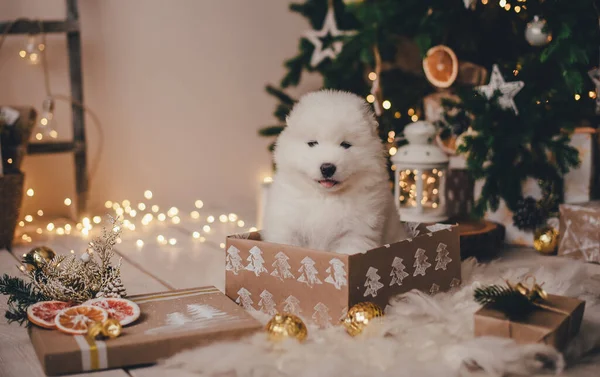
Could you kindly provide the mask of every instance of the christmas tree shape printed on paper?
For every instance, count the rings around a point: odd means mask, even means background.
[[[425,227],[431,232],[434,232],[442,230],[450,230],[453,226],[449,224],[432,224],[434,225],[429,225]]]
[[[428,257],[425,254],[426,251],[424,249],[418,248],[415,254],[415,262],[412,266],[416,268],[413,274],[413,277],[419,275],[425,276],[426,274],[426,269],[430,267],[432,265],[431,264],[427,262]]]
[[[254,272],[256,276],[260,276],[260,274],[264,272],[268,272],[264,265],[264,260],[262,256],[262,251],[257,247],[255,246],[250,249],[250,256],[246,259],[249,263],[245,268],[246,270]]]
[[[378,290],[385,286],[379,281],[382,277],[377,274],[378,269],[374,268],[375,267],[370,267],[367,272],[366,275],[367,278],[364,284],[365,287],[367,287],[365,291],[363,296],[366,297],[369,295],[376,298]]]
[[[293,279],[296,277],[290,272],[291,267],[289,263],[288,264],[289,257],[282,252],[280,252],[275,255],[275,261],[272,265],[275,269],[270,275],[282,280],[291,278]]]
[[[300,306],[300,302],[297,298],[292,295],[290,295],[284,301],[284,305],[283,312],[290,313],[296,315],[300,315],[301,311]]]
[[[450,288],[454,289],[458,289],[456,288],[460,287],[461,281],[459,279],[455,278],[453,278],[450,284]]]
[[[336,258],[332,258],[329,262],[331,266],[326,269],[326,271],[329,275],[325,278],[325,282],[329,283],[335,286],[340,291],[342,286],[347,286],[347,276],[344,262]]]
[[[332,318],[329,314],[329,310],[327,306],[320,301],[314,308],[315,312],[313,313],[312,318],[317,325],[321,327],[326,327],[330,326]]]
[[[240,250],[234,246],[230,246],[227,251],[226,262],[226,271],[232,271],[237,276],[239,271],[244,269],[242,262],[242,258],[239,256]]]
[[[405,270],[406,266],[403,263],[403,259],[398,257],[394,257],[392,264],[392,270],[390,274],[392,278],[389,285],[392,286],[396,284],[401,287],[403,281],[409,274]]]
[[[237,316],[226,313],[210,305],[204,304],[188,304],[186,313],[176,312],[166,314],[165,324],[162,326],[149,329],[143,332],[148,335],[167,334],[186,331],[202,329],[225,324],[231,324],[245,320]]]
[[[273,295],[267,290],[263,290],[263,291],[260,295],[261,299],[258,303],[260,310],[261,311],[269,315],[273,315],[277,313],[276,304],[273,299]]]
[[[437,263],[435,267],[436,272],[439,269],[446,270],[447,268],[448,262],[449,264],[452,260],[452,259],[448,257],[449,252],[447,249],[447,245],[443,243],[439,243],[439,244],[436,251],[437,253],[435,260]]]
[[[246,310],[255,310],[253,306],[252,307],[253,302],[254,301],[250,298],[251,294],[248,290],[242,287],[238,292],[238,296],[235,301],[238,305],[240,305]]]
[[[409,235],[410,238],[414,238],[418,236],[420,232],[420,231],[418,228],[421,223],[415,222],[407,222],[406,224],[408,228],[407,231]]]
[[[431,295],[434,295],[439,292],[440,286],[434,283],[433,283],[429,291]]]
[[[317,276],[318,272],[314,266],[315,262],[309,257],[305,257],[301,262],[302,266],[298,271],[302,275],[296,280],[306,284],[311,288],[316,284],[322,284],[322,282]]]
[[[348,307],[344,307],[342,310],[342,313],[339,319],[337,320],[342,321],[346,318],[346,317],[348,313]]]

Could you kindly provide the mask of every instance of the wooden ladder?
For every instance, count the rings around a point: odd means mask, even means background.
[[[28,145],[28,154],[34,155],[41,154],[70,153],[74,154],[76,190],[76,211],[78,215],[85,213],[87,206],[89,183],[87,171],[87,166],[84,109],[83,108],[83,85],[81,63],[81,45],[79,16],[77,4],[77,0],[66,0],[66,19],[58,21],[41,21],[44,33],[66,33],[70,76],[71,103],[72,117],[73,139],[69,141],[59,142],[33,142]],[[19,20],[9,29],[8,34],[34,34],[40,32],[40,21],[32,20]],[[0,30],[4,30],[10,22],[0,22]]]

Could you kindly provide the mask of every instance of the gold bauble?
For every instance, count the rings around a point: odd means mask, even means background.
[[[121,335],[122,330],[122,326],[119,321],[113,318],[109,318],[102,323],[104,332],[105,333],[103,334],[109,338],[115,338]]]
[[[376,304],[369,302],[363,302],[355,305],[348,310],[346,317],[342,321],[342,323],[349,335],[354,336],[358,335],[375,319],[384,316],[383,310]]]
[[[269,339],[275,341],[280,341],[289,338],[294,338],[299,341],[303,341],[307,336],[307,328],[303,321],[298,316],[287,313],[282,314],[278,313],[266,324],[266,329]]]
[[[100,336],[104,336],[104,327],[102,322],[96,322],[89,326],[87,336],[92,339],[95,339]]]
[[[45,246],[41,246],[30,250],[27,254],[31,256],[34,262],[34,265],[28,264],[26,266],[29,271],[31,271],[35,269],[40,268],[43,264],[51,262],[56,255],[56,253],[51,249]]]
[[[537,229],[534,234],[534,247],[540,254],[550,255],[555,253],[557,248],[558,240],[559,235],[557,230],[550,226],[546,225]]]

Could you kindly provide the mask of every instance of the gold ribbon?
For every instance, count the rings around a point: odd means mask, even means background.
[[[89,346],[90,364],[91,370],[95,370],[99,369],[99,360],[98,349],[95,341],[92,337],[85,336],[85,338]]]

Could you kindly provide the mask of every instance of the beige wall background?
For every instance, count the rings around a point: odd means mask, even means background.
[[[284,73],[283,60],[295,55],[300,34],[309,27],[304,18],[288,11],[289,0],[80,0],[85,103],[100,117],[104,144],[99,161],[99,132],[87,116],[88,158],[91,166],[98,165],[91,184],[90,207],[101,210],[106,200],[140,200],[145,189],[153,190],[156,204],[189,208],[198,197],[209,206],[252,216],[255,212],[261,179],[270,174],[270,155],[266,149],[269,141],[257,136],[257,128],[275,122],[271,114],[276,102],[262,90],[266,83],[277,83]],[[47,213],[66,214],[71,210],[62,204],[66,197],[74,198],[74,185],[72,155],[29,156],[25,162],[26,186],[34,189],[35,195],[24,200],[24,215],[43,208]],[[33,105],[39,110],[44,97],[42,70],[40,66],[29,66],[18,57],[18,52],[25,42],[25,36],[9,36],[0,52],[0,104]],[[64,0],[0,0],[0,19],[7,20],[19,17],[57,19],[65,17]],[[49,34],[47,52],[52,90],[57,94],[69,94],[65,36]],[[56,125],[60,138],[71,138],[69,103],[57,101]],[[295,93],[319,87],[318,79],[310,76]]]

